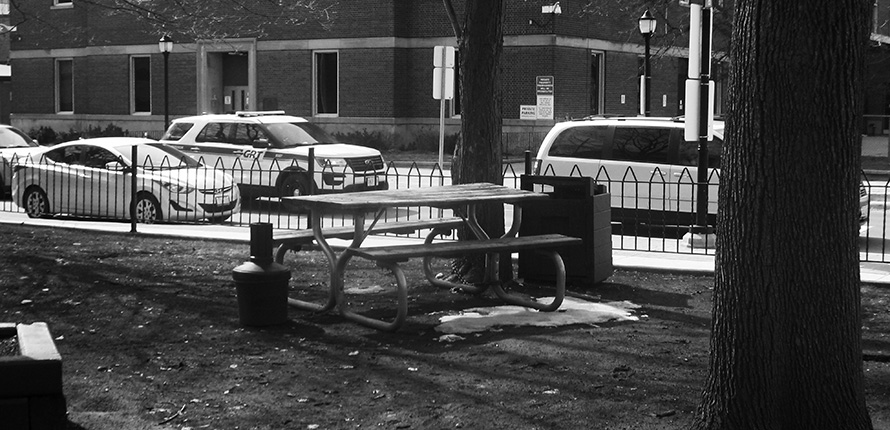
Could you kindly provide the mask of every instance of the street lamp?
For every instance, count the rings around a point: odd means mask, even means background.
[[[168,34],[164,34],[158,43],[159,49],[164,58],[164,128],[165,132],[169,122],[169,104],[168,67],[169,55],[174,46],[174,41]]]
[[[648,8],[638,20],[640,31],[645,40],[645,50],[644,71],[641,95],[641,113],[645,116],[650,116],[651,111],[650,106],[651,71],[650,68],[650,39],[656,28],[657,20],[651,14]]]

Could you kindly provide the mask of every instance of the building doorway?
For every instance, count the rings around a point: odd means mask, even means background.
[[[197,99],[198,113],[222,113],[246,110],[256,110],[253,96],[256,86],[255,41],[242,41],[209,42],[199,44],[198,101]]]

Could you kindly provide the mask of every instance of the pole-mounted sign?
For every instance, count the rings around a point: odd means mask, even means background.
[[[707,233],[709,229],[707,221],[709,196],[708,171],[708,142],[713,139],[714,86],[711,80],[711,63],[713,18],[711,0],[689,0],[681,3],[690,7],[690,22],[688,72],[685,95],[685,142],[698,142],[698,160],[696,206],[696,224],[700,232]]]
[[[434,50],[433,67],[433,98],[440,101],[440,123],[439,156],[438,160],[440,168],[444,168],[444,132],[445,110],[445,100],[452,100],[454,97],[454,78],[455,56],[455,48],[451,46],[435,46]]]

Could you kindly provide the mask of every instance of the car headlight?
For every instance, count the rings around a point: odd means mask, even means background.
[[[187,194],[193,192],[195,188],[192,188],[186,185],[177,183],[165,182],[161,185],[168,190],[173,193],[180,194]]]
[[[342,158],[328,158],[316,157],[317,164],[323,168],[328,166],[333,167],[343,167],[347,166],[346,160]]]

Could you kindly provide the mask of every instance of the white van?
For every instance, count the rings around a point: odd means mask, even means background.
[[[535,175],[556,176],[587,176],[606,186],[611,195],[612,219],[620,222],[659,225],[694,225],[696,220],[695,192],[698,180],[698,142],[686,142],[684,135],[685,124],[682,118],[632,117],[604,117],[557,123],[545,137],[536,157],[534,171]],[[716,225],[719,174],[724,132],[724,121],[714,120],[713,139],[708,145],[708,225]],[[860,222],[867,221],[869,200],[865,187],[860,187]]]

